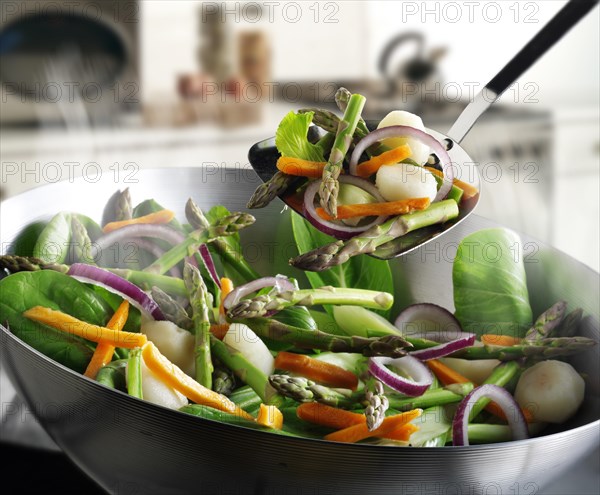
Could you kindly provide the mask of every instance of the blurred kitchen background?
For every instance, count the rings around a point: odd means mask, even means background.
[[[214,173],[226,166],[246,168],[248,148],[255,142],[273,134],[280,119],[289,109],[318,105],[334,109],[332,97],[339,84],[367,95],[367,118],[379,118],[395,108],[419,113],[428,127],[445,132],[471,98],[566,2],[562,1],[468,2],[414,1],[239,2],[55,0],[0,3],[0,78],[2,85],[0,154],[2,165],[0,193],[3,200],[33,186],[83,175],[87,181],[109,173],[124,184],[142,168],[207,166]],[[599,266],[600,128],[599,12],[598,7],[520,79],[480,121],[463,144],[479,164],[484,192],[477,212],[551,243],[598,270]]]

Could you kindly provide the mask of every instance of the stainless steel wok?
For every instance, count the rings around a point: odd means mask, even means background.
[[[84,471],[108,491],[118,493],[185,493],[384,494],[435,493],[450,494],[533,493],[565,472],[599,445],[600,432],[599,346],[575,358],[573,364],[587,376],[587,401],[572,421],[542,437],[493,445],[421,449],[339,444],[315,440],[284,437],[205,420],[147,403],[107,388],[52,361],[26,345],[2,327],[0,334],[4,368],[13,384],[57,445]],[[4,248],[25,224],[62,210],[76,210],[99,220],[105,201],[117,188],[130,187],[135,202],[152,197],[182,216],[185,201],[191,195],[203,208],[222,203],[233,210],[241,209],[259,181],[251,170],[239,169],[207,174],[201,169],[167,169],[139,172],[133,184],[117,184],[111,176],[94,183],[82,179],[38,188],[3,202],[0,213],[1,239]],[[599,275],[567,255],[523,235],[526,268],[532,306],[536,315],[560,298],[585,309],[584,334],[599,340]],[[392,263],[397,288],[396,301],[398,308],[415,301],[431,301],[452,309],[451,264],[457,244],[467,233],[496,224],[472,215],[452,231]],[[257,213],[257,224],[243,234],[248,257],[266,273],[288,256],[292,242],[288,224],[289,214],[278,201]],[[1,300],[12,295],[0,294]]]

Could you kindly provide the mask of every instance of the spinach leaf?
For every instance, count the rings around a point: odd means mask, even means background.
[[[478,231],[464,238],[460,243],[453,266],[453,276],[455,315],[466,332],[472,332],[480,335],[488,333],[523,337],[532,322],[532,312],[529,302],[525,270],[520,252],[521,240],[515,233],[506,229],[495,228]]]
[[[83,225],[85,227],[92,242],[96,241],[99,237],[103,235],[103,232],[100,226],[93,220],[85,215],[80,214],[76,213],[72,213],[72,216],[76,217]]]
[[[113,313],[118,309],[123,299],[120,295],[113,293],[102,287],[94,285],[88,285],[97,295],[103,299],[110,308]],[[141,329],[141,311],[132,305],[129,305],[129,313],[127,321],[123,328],[124,331],[136,333],[140,333]]]
[[[53,217],[41,233],[33,249],[33,256],[39,258],[48,263],[64,263],[70,251],[71,231],[71,214],[66,212],[61,212]]]
[[[344,287],[359,288],[387,292],[394,294],[394,289],[391,271],[387,261],[378,260],[369,256],[355,256],[342,265],[320,272],[304,272],[313,288],[329,285],[336,287]],[[322,245],[332,242],[333,238],[319,231],[297,214],[292,212],[292,225],[294,237],[299,253],[304,253]],[[384,317],[389,316],[389,311],[376,311]],[[331,307],[324,308],[331,314]]]
[[[109,387],[123,392],[127,392],[125,372],[126,373],[127,359],[121,359],[113,361],[100,369],[96,377],[96,381]]]
[[[166,209],[153,199],[148,199],[135,206],[133,210],[133,217],[136,218],[160,211]],[[167,225],[183,233],[184,231],[182,226],[176,218],[173,218]]]
[[[313,161],[324,161],[323,151],[321,147],[309,142],[307,135],[314,113],[310,112],[303,114],[296,114],[291,110],[281,121],[276,132],[275,142],[278,151],[284,156],[293,157]]]
[[[65,312],[83,321],[98,325],[105,325],[112,312],[110,306],[93,290],[70,276],[50,270],[33,272],[21,272],[11,275],[0,281],[0,322],[7,325],[11,331],[25,342],[52,359],[74,370],[83,373],[92,355],[95,344],[28,319],[23,316],[24,311],[38,305]]]
[[[34,248],[40,235],[48,224],[46,221],[37,221],[29,224],[20,231],[8,248],[8,254],[13,254],[21,256],[33,256]]]

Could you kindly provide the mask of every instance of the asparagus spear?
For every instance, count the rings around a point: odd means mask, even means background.
[[[89,264],[95,264],[91,251],[92,242],[85,227],[76,216],[72,216],[71,221],[71,230],[72,236],[71,241],[74,248],[74,259],[81,262]]]
[[[228,317],[233,319],[242,318],[254,318],[262,316],[272,311],[278,311],[295,305],[308,306],[329,304],[342,305],[352,305],[385,310],[389,309],[393,303],[393,296],[388,293],[363,289],[337,288],[326,286],[316,289],[292,290],[280,292],[273,291],[267,294],[260,295],[250,299],[243,300],[228,310]]]
[[[584,337],[558,337],[541,339],[533,344],[521,344],[507,347],[491,345],[487,345],[474,347],[469,347],[453,353],[450,357],[459,357],[469,359],[498,359],[504,361],[509,361],[524,358],[547,359],[572,355],[586,350],[597,344],[595,340]]]
[[[341,86],[337,91],[334,98],[337,106],[342,112],[346,111],[352,96],[352,93],[345,88]],[[364,136],[370,132],[363,118],[360,116],[356,127],[356,131]]]
[[[325,350],[335,352],[343,352],[360,353],[366,356],[381,356],[400,357],[406,354],[405,348],[412,346],[401,335],[390,335],[379,337],[368,338],[356,336],[346,336],[330,334],[316,330],[308,330],[284,324],[273,319],[261,318],[237,319],[236,321],[248,325],[259,337],[292,344],[298,347]]]
[[[189,297],[192,310],[192,318],[195,337],[195,362],[196,380],[202,385],[208,388],[212,388],[212,378],[213,366],[211,357],[210,338],[210,325],[209,314],[208,291],[198,269],[189,263],[185,263],[183,272],[184,280]]]
[[[561,323],[549,337],[572,337],[576,335],[578,328],[580,322],[583,316],[583,308],[577,308],[566,315]]]
[[[226,396],[230,395],[235,387],[235,378],[232,372],[227,368],[221,365],[216,365],[212,375],[213,390],[216,392]]]
[[[240,230],[254,223],[255,219],[252,215],[238,212],[219,219],[219,221],[205,229],[199,229],[189,233],[186,239],[181,243],[173,247],[156,260],[150,265],[143,270],[147,272],[161,275],[165,273],[181,261],[187,256],[193,255],[200,247],[203,244],[214,241],[217,238],[234,234]]]
[[[367,385],[367,389],[365,396],[366,407],[364,413],[368,430],[372,431],[380,426],[385,417],[385,413],[389,407],[389,402],[384,392],[383,386],[381,382],[374,379]]]
[[[468,383],[455,384],[452,386],[442,388],[430,389],[420,396],[416,397],[399,397],[393,394],[388,394],[389,403],[391,408],[400,411],[408,411],[417,408],[425,409],[431,407],[454,403],[461,401],[474,387],[473,383],[467,382]]]
[[[142,365],[141,348],[135,348],[130,353],[127,362],[126,372],[127,376],[127,391],[129,395],[142,399],[143,399],[142,384]]]
[[[278,196],[284,193],[299,178],[279,171],[271,177],[271,179],[257,187],[247,204],[247,208],[252,209],[262,208],[266,206]]]
[[[337,217],[337,198],[339,190],[339,185],[338,178],[341,172],[343,165],[343,161],[348,150],[359,119],[366,100],[366,98],[361,95],[356,94],[351,97],[343,118],[338,127],[336,136],[328,162],[323,171],[322,181],[319,192],[321,206],[333,217]]]
[[[290,264],[301,269],[311,271],[321,271],[345,263],[350,257],[374,252],[379,246],[420,228],[444,222],[457,217],[459,213],[458,206],[454,200],[444,200],[433,204],[425,210],[420,211],[395,217],[360,234],[345,242],[337,241],[320,247],[291,259]]]
[[[313,118],[312,123],[329,133],[337,134],[337,132],[341,119],[334,113],[327,110],[315,108],[305,108],[298,110],[298,114],[313,113]],[[361,138],[366,134],[362,134],[359,128],[357,126],[354,135]]]
[[[230,248],[225,239],[221,238],[215,238],[211,243],[217,250],[222,258],[233,266],[238,273],[248,282],[256,279],[261,277],[247,262],[241,255]],[[186,202],[185,213],[187,219],[194,229],[210,229],[210,223],[198,205],[197,205],[191,198]]]
[[[335,407],[349,407],[357,402],[352,393],[344,394],[338,390],[323,386],[303,377],[294,377],[287,375],[280,375],[276,374],[269,377],[269,382],[274,389],[284,396],[300,402],[311,402],[315,401]]]
[[[127,188],[124,190],[119,192],[115,204],[115,221],[130,220],[133,216],[133,210],[129,188]]]
[[[242,381],[251,387],[261,399],[264,403],[280,406],[283,402],[283,398],[269,383],[268,377],[245,358],[242,354],[215,337],[211,335],[211,350],[213,354],[221,363],[232,371]]]
[[[567,304],[565,301],[559,301],[542,313],[537,319],[533,325],[526,333],[524,338],[524,342],[534,344],[542,339],[550,336],[561,323],[565,315]]]
[[[153,286],[151,292],[151,297],[158,305],[166,319],[174,323],[179,327],[191,331],[194,325],[192,320],[188,315],[187,311],[174,299],[161,289],[159,287]]]
[[[63,273],[67,273],[69,266],[64,264],[48,263],[36,257],[27,257],[15,255],[2,255],[0,258],[0,270],[6,271],[10,274],[25,271],[54,270]]]
[[[515,361],[502,363],[495,367],[493,371],[483,383],[484,384],[491,384],[504,387],[520,372],[521,368],[519,364]],[[478,400],[471,411],[469,418],[470,422],[492,401],[489,399],[484,397]]]

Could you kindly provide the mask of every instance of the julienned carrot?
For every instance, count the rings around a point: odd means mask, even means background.
[[[94,342],[100,343],[104,342],[118,347],[129,348],[142,347],[147,341],[146,335],[135,333],[115,330],[87,323],[62,312],[39,306],[36,306],[24,312],[23,315],[28,318],[50,326],[58,330],[75,335]]]
[[[273,405],[269,405],[261,404],[259,410],[256,420],[258,424],[272,428],[276,429],[281,430],[283,426],[283,416],[281,412],[277,407]]]
[[[283,351],[278,353],[275,362],[275,368],[296,373],[331,387],[344,388],[355,390],[358,384],[358,378],[355,374],[336,365],[315,359],[301,354],[297,354]]]
[[[389,215],[399,215],[414,212],[412,211],[426,209],[430,204],[430,199],[425,197],[423,198],[413,198],[402,200],[388,202],[344,205],[338,205],[338,215],[336,219],[346,219],[355,217]],[[316,210],[318,215],[325,220],[334,220],[323,208],[319,207]]]
[[[100,369],[111,361],[115,350],[115,346],[106,342],[102,342],[97,345],[91,360],[86,369],[84,375],[89,377],[95,379],[97,374]],[[123,328],[128,318],[129,312],[129,303],[127,300],[123,300],[121,304],[111,318],[107,324],[107,328],[119,331]]]
[[[223,305],[225,298],[231,293],[234,288],[233,281],[229,278],[223,276],[220,280],[221,286],[221,293],[219,311],[220,314],[223,315],[225,314],[225,309]]]
[[[366,423],[354,425],[344,429],[329,434],[324,437],[326,440],[350,443],[354,443],[364,439],[376,436],[386,436],[418,417],[422,414],[422,409],[415,409],[410,411],[405,412],[395,415],[386,417],[378,428],[372,431],[368,430]]]
[[[521,338],[505,335],[484,334],[480,337],[481,342],[487,345],[493,345],[509,347],[515,345],[521,344]]]
[[[229,323],[221,323],[217,324],[214,324],[210,326],[210,331],[214,336],[220,340],[222,340],[229,329],[230,325]]]
[[[463,190],[463,195],[462,199],[463,201],[471,198],[475,196],[479,193],[478,189],[472,185],[458,179],[454,179],[453,184],[457,187]],[[432,167],[424,167],[433,174],[439,177],[443,177],[443,173],[440,171]]]
[[[455,383],[463,383],[472,382],[470,380],[438,360],[433,359],[426,361],[426,364],[441,382],[445,386]],[[502,419],[507,419],[501,408],[495,402],[490,402],[485,409],[489,412]],[[533,422],[533,417],[530,411],[526,408],[522,408],[522,411],[528,423]]]
[[[361,177],[366,178],[377,172],[381,166],[397,164],[403,160],[410,157],[412,153],[410,147],[407,145],[403,145],[388,151],[386,151],[358,165],[357,170],[357,175]]]
[[[289,175],[306,177],[311,178],[321,178],[327,162],[317,162],[300,159],[299,158],[287,157],[282,156],[278,160],[276,166],[280,171]]]
[[[142,224],[165,224],[170,222],[175,216],[174,212],[165,209],[143,216],[126,220],[107,223],[103,228],[103,232],[107,233],[129,225]]]
[[[239,415],[246,419],[254,420],[253,416],[247,413],[226,397],[203,386],[185,373],[179,368],[162,355],[152,342],[147,342],[142,349],[142,356],[145,364],[161,381],[182,394],[195,403],[212,407],[219,410],[233,414]]]
[[[385,438],[392,439],[398,441],[408,442],[410,440],[410,436],[417,431],[419,431],[419,427],[411,423],[407,423],[393,431],[393,432]]]

